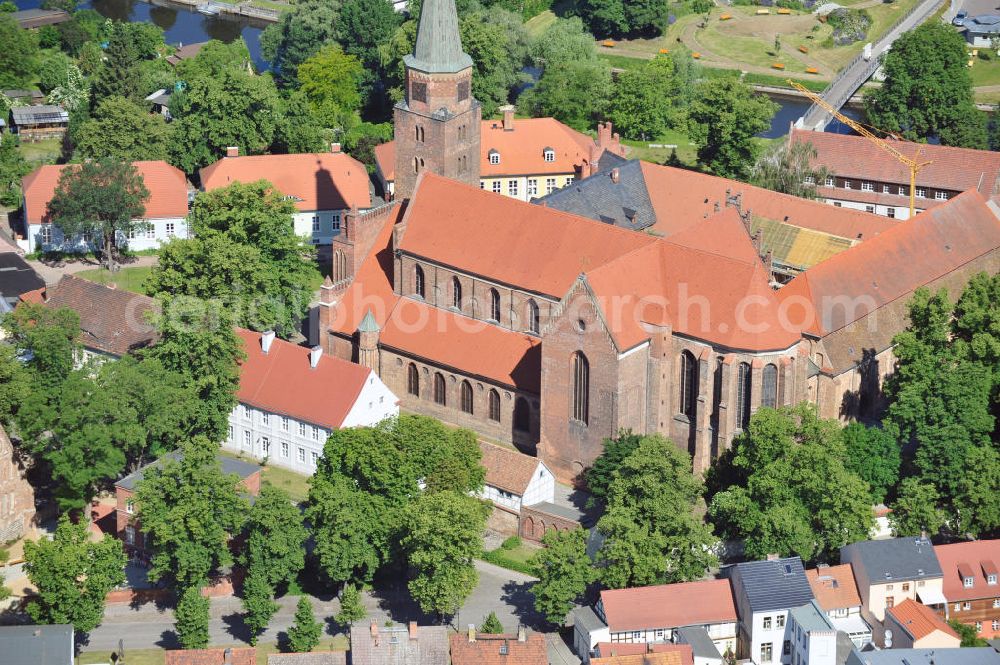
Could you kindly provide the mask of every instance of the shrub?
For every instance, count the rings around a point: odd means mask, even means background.
[[[803,10],[805,5],[799,0],[777,0],[776,6],[780,8],[784,8],[796,10]]]
[[[505,550],[511,550],[520,547],[522,543],[521,539],[516,534],[505,539],[500,546],[500,549]]]
[[[864,10],[839,8],[831,11],[826,20],[834,29],[831,39],[835,45],[842,46],[861,41],[867,38],[867,33],[872,24],[872,20],[869,14]]]
[[[709,11],[713,8],[714,4],[711,0],[692,0],[691,5],[691,9],[693,13],[704,13]]]

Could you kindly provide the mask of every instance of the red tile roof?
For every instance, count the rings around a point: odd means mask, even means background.
[[[656,643],[617,643],[603,642],[598,644],[596,649],[598,654],[597,658],[608,659],[616,657],[642,655],[648,653],[667,653],[674,652],[680,655],[682,665],[694,665],[693,647],[688,644]]]
[[[230,665],[256,665],[256,649],[253,647],[235,648],[217,648],[197,650],[169,650],[165,652],[165,665],[223,665],[227,662],[225,658],[227,650],[231,655]]]
[[[578,166],[589,160],[591,148],[596,145],[594,139],[573,129],[553,118],[514,119],[512,131],[504,130],[502,120],[483,120],[481,126],[481,153],[480,174],[482,178],[522,175],[573,174]],[[383,177],[388,181],[393,181],[396,155],[394,140],[375,147],[376,160]],[[500,164],[490,164],[489,154],[492,149],[500,153]],[[545,148],[551,148],[555,154],[555,160],[547,163],[544,159]]]
[[[851,564],[843,564],[816,569],[806,570],[806,574],[815,597],[822,610],[829,611],[838,609],[860,607],[861,602]]]
[[[261,333],[236,329],[243,342],[247,358],[241,365],[240,386],[237,395],[239,401],[273,413],[285,415],[327,428],[339,428],[350,411],[371,373],[371,369],[325,354],[321,357],[316,368],[310,367],[310,349],[278,339],[273,339],[268,353],[264,354],[261,347]]]
[[[894,148],[911,157],[919,155],[919,160],[932,162],[919,170],[916,185],[960,192],[975,189],[987,197],[998,192],[997,180],[1000,175],[1000,152],[888,140]],[[830,174],[848,178],[909,185],[910,169],[867,139],[860,136],[792,129],[791,141],[810,142],[818,154],[813,163],[826,167]]]
[[[785,303],[794,298],[810,306],[811,325],[806,327],[807,332],[819,336],[833,332],[900,298],[908,297],[914,290],[1000,247],[1000,220],[996,204],[971,190],[875,237],[814,266],[794,279],[777,293]],[[843,298],[852,299],[856,306],[842,307]]]
[[[542,462],[537,458],[526,455],[512,448],[480,441],[479,444],[482,455],[481,465],[486,469],[485,484],[512,492],[520,496],[524,495],[538,467]]]
[[[685,665],[684,654],[678,651],[653,651],[655,652],[633,655],[624,655],[596,658],[592,658],[589,662],[593,665]]]
[[[935,546],[934,550],[943,571],[943,594],[949,602],[954,602],[984,598],[1000,597],[1000,580],[994,579],[994,584],[988,584],[988,574],[997,575],[997,566],[1000,562],[1000,540],[978,540]],[[965,567],[973,578],[973,586],[969,588],[964,587],[963,576],[960,567]]]
[[[145,203],[145,219],[172,218],[185,218],[188,213],[188,193],[186,177],[180,170],[161,160],[133,162],[136,168],[142,176],[144,184],[150,193],[150,197]],[[54,195],[60,175],[64,169],[73,167],[65,165],[46,165],[40,167],[25,177],[22,181],[25,204],[25,217],[28,224],[37,224],[49,222],[47,207]]]
[[[531,632],[527,634],[525,642],[519,642],[516,635],[502,634],[477,634],[475,642],[470,642],[467,635],[462,633],[454,634],[450,637],[451,660],[452,665],[549,665],[544,634]],[[506,647],[506,654],[501,653],[501,647]]]
[[[906,599],[902,603],[886,609],[886,613],[892,616],[895,621],[915,640],[919,640],[935,632],[940,631],[959,640],[959,635],[930,608],[911,599]]]
[[[168,56],[165,60],[172,65],[176,65],[183,60],[196,57],[208,42],[201,42],[199,43],[192,43],[178,47],[173,55]]]
[[[605,618],[611,632],[619,632],[736,622],[737,616],[730,582],[727,578],[701,581],[615,590],[605,590],[601,592],[601,601]]]
[[[224,187],[234,182],[249,183],[262,179],[270,181],[280,193],[293,198],[298,211],[340,210],[353,208],[365,209],[373,207],[368,173],[363,165],[348,154],[336,153],[282,154],[232,157],[225,157],[201,170],[202,187],[207,191]]]

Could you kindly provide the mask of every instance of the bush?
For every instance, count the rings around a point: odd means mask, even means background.
[[[534,565],[516,560],[507,557],[505,550],[501,549],[490,551],[484,551],[481,559],[492,564],[529,575],[537,576],[537,572]]]
[[[869,29],[872,24],[872,19],[866,11],[854,9],[839,8],[831,11],[826,20],[834,29],[831,38],[835,45],[842,46],[865,40]]]
[[[978,57],[985,61],[991,61],[992,57],[991,51],[986,49],[980,49],[978,52]]]
[[[799,0],[777,0],[776,6],[780,8],[785,8],[795,10],[803,10],[805,5]]]
[[[514,535],[505,539],[500,546],[500,549],[505,550],[511,550],[520,547],[522,543],[521,539],[518,536]]]
[[[692,0],[691,5],[691,11],[698,14],[705,13],[709,11],[713,8],[714,4],[711,0]]]

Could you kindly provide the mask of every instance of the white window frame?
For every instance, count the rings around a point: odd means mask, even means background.
[[[515,197],[519,197],[518,179],[512,179],[508,181],[508,196]]]
[[[997,576],[996,572],[991,574],[987,575],[987,584],[990,585],[996,585],[997,583]]]
[[[883,184],[882,189],[882,193],[886,194],[890,194],[891,190],[890,185],[886,184]]]
[[[318,453],[313,451],[312,453],[311,451],[311,463],[314,467],[318,465],[318,461],[319,457]]]
[[[502,182],[499,180],[494,180],[492,183],[492,192],[499,194],[502,192]]]
[[[126,525],[124,531],[124,539],[126,544],[131,545],[135,545],[136,535],[136,531],[133,525]]]
[[[165,233],[166,237],[174,237],[176,234],[176,226],[174,222],[167,222],[165,225]]]
[[[852,181],[850,180],[844,180],[844,183],[843,188],[847,190],[853,189],[852,188]]]
[[[496,165],[500,164],[500,156],[499,152],[495,150],[491,150],[489,153],[489,164]]]
[[[286,441],[281,441],[281,455],[284,459],[289,457],[289,443]]]
[[[832,177],[826,177],[825,182],[825,186],[828,187],[835,187],[835,179]]]
[[[527,181],[527,195],[530,197],[536,196],[538,192],[538,183],[537,179],[529,178]]]
[[[44,244],[52,244],[53,240],[53,235],[52,226],[51,222],[46,224],[42,224],[40,230],[41,242]]]
[[[551,149],[547,149],[543,151],[543,160],[546,162],[555,162],[555,151]]]
[[[341,227],[341,215],[339,212],[333,214],[331,219],[332,225],[332,229],[335,231],[339,231]]]
[[[134,499],[126,499],[125,506],[125,510],[127,514],[135,514],[135,503]]]
[[[155,239],[156,235],[155,225],[149,224],[145,230],[145,235],[146,239]]]
[[[298,447],[297,452],[297,461],[304,464],[306,459],[305,454],[305,449],[302,447]]]
[[[974,588],[974,576],[968,576],[963,578],[963,588]]]
[[[915,194],[916,198],[926,198],[926,188],[921,187],[917,187],[915,191],[916,192]]]
[[[281,422],[281,427],[282,431],[288,431],[289,429],[289,420],[287,416],[283,416]]]
[[[268,456],[270,452],[270,439],[267,437],[262,437],[261,439],[262,447],[261,452],[263,456]]]
[[[552,193],[556,188],[556,178],[546,178],[546,194]]]
[[[812,175],[808,175],[804,177],[804,183],[807,184],[811,184],[809,185],[815,184],[815,177]]]
[[[873,183],[867,181],[863,181],[861,185],[862,191],[870,192],[874,192],[874,187]]]
[[[244,430],[243,445],[243,450],[252,451],[252,433],[248,430]]]
[[[321,223],[319,215],[312,215],[312,233],[319,233],[321,230]]]
[[[303,422],[299,422],[298,425],[298,430],[299,436],[303,436],[302,437],[306,436],[306,426]]]
[[[935,196],[933,197],[937,200],[948,200],[949,196],[947,192],[938,190],[940,191],[935,191]]]

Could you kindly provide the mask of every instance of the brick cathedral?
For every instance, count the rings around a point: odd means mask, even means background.
[[[778,290],[770,255],[761,252],[760,234],[752,232],[751,212],[727,204],[745,184],[686,172],[684,191],[671,189],[673,168],[643,163],[645,193],[621,178],[622,156],[594,154],[580,180],[561,190],[576,215],[480,189],[480,107],[471,94],[472,60],[462,51],[454,0],[424,0],[414,53],[406,58],[406,97],[395,108],[395,201],[371,212],[348,214],[332,248],[337,277],[324,283],[319,311],[321,342],[327,352],[371,367],[400,398],[404,409],[428,414],[538,455],[561,480],[573,480],[601,453],[603,440],[624,429],[663,434],[692,454],[694,469],[702,472],[760,408],[812,401],[825,418],[862,416],[859,405],[876,403],[882,378],[892,367],[891,337],[905,325],[905,302],[919,285],[957,290],[976,270],[1000,270],[1000,220],[993,204],[976,192],[968,192],[904,225],[885,226],[845,243],[843,251],[804,271]],[[804,227],[850,226],[837,208],[759,190],[768,207],[797,212]],[[662,235],[633,231],[587,211],[620,199],[620,214],[631,221],[646,213],[666,223],[683,218],[691,221]]]

